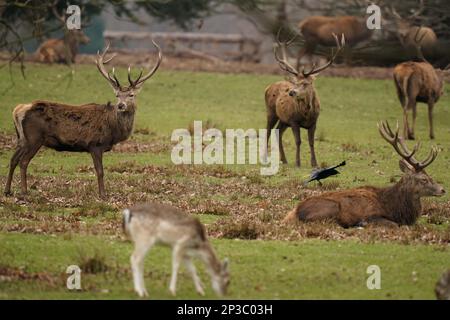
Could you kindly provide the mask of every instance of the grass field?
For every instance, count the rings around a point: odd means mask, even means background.
[[[379,136],[375,122],[385,119],[393,124],[402,114],[391,80],[370,80],[319,77],[316,83],[322,106],[316,138],[316,152],[320,165],[332,165],[346,159],[347,163],[338,177],[329,179],[322,188],[313,184],[304,188],[301,183],[311,172],[306,134],[302,131],[302,169],[294,168],[294,146],[292,133],[287,131],[284,139],[289,163],[275,176],[261,176],[257,165],[174,166],[171,162],[171,134],[174,129],[188,128],[193,120],[208,120],[218,128],[265,128],[264,88],[281,77],[276,76],[175,72],[161,70],[144,87],[138,98],[135,132],[130,140],[118,146],[104,158],[107,201],[99,200],[92,162],[88,154],[57,153],[51,150],[41,150],[29,166],[30,195],[25,199],[18,197],[18,170],[13,185],[15,197],[0,197],[0,298],[128,299],[134,297],[128,260],[132,247],[121,233],[120,209],[137,202],[151,200],[170,203],[200,218],[206,225],[219,257],[229,257],[232,279],[229,298],[310,299],[432,299],[434,286],[441,273],[450,267],[450,204],[448,196],[424,200],[424,215],[415,226],[387,229],[372,226],[362,229],[344,229],[329,223],[301,224],[297,226],[284,226],[279,223],[287,211],[307,196],[325,191],[369,184],[383,186],[399,179],[398,156]],[[76,65],[73,77],[68,77],[68,68],[58,66],[30,65],[26,69],[27,80],[21,79],[18,70],[13,70],[13,80],[6,68],[0,70],[0,182],[3,187],[13,149],[14,133],[11,112],[16,104],[38,99],[56,100],[74,104],[114,100],[113,92],[92,65]],[[449,173],[450,98],[445,95],[435,108],[435,141],[429,142],[426,107],[420,104],[416,133],[422,144],[418,157],[424,157],[433,143],[442,151],[427,172],[448,189]],[[151,299],[171,299],[168,287],[170,272],[170,252],[165,248],[155,248],[146,259],[146,283]],[[82,291],[76,292],[65,289],[66,267],[74,264],[82,267]],[[368,265],[377,265],[381,268],[382,290],[367,290]],[[178,298],[198,298],[184,269],[178,283]],[[208,286],[206,298],[216,297]],[[209,282],[202,268],[203,282]]]

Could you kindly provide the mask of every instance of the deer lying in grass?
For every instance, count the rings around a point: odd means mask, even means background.
[[[345,227],[351,227],[373,222],[389,225],[413,225],[421,213],[421,197],[434,196],[441,196],[445,194],[444,188],[438,184],[423,170],[434,161],[437,155],[437,151],[434,147],[427,158],[422,162],[417,161],[414,156],[420,146],[416,144],[413,150],[409,151],[403,141],[399,139],[398,126],[394,134],[387,123],[382,123],[378,125],[380,133],[385,140],[393,146],[395,150],[402,158],[400,162],[400,168],[405,174],[395,185],[383,188],[378,188],[370,186],[347,190],[332,192],[309,198],[300,203],[297,207],[290,211],[284,220],[286,222],[299,221],[313,221],[330,219]]]
[[[108,44],[103,53],[98,55],[96,62],[97,67],[103,77],[108,80],[114,91],[117,98],[117,103],[74,105],[68,105],[63,103],[38,100],[28,104],[20,104],[13,110],[13,119],[18,138],[16,150],[11,159],[5,190],[6,195],[11,195],[11,184],[15,168],[19,163],[21,174],[21,188],[22,194],[27,194],[27,167],[31,160],[43,145],[57,151],[89,152],[92,156],[97,176],[100,197],[105,197],[102,157],[104,152],[111,150],[114,145],[127,139],[131,134],[133,127],[136,108],[136,96],[145,81],[149,79],[157,70],[162,59],[162,54],[158,45],[153,42],[158,49],[158,59],[156,64],[150,72],[144,76],[142,71],[136,80],[131,79],[130,71],[131,67],[128,68],[128,76],[129,86],[122,86],[112,70],[112,75],[106,70],[104,65],[110,62],[114,56],[105,61],[105,55],[109,48]]]
[[[64,32],[64,36],[60,39],[49,39],[43,42],[36,51],[35,56],[38,62],[47,63],[65,63],[67,64],[74,63],[78,50],[80,44],[86,44],[90,42],[90,38],[85,35],[83,31],[75,29],[71,30],[67,29],[66,22],[67,18],[65,13],[59,13],[57,9],[57,1],[55,1],[52,7],[53,14],[56,18],[60,22]]]
[[[86,44],[90,42],[90,39],[80,30],[68,30],[63,38],[59,39],[49,39],[43,42],[36,51],[36,58],[38,62],[45,63],[64,63],[68,64],[71,63],[75,63],[75,58],[78,53],[78,49],[80,44]]]
[[[415,39],[418,56],[422,61],[418,62],[410,61],[399,64],[394,68],[393,75],[398,97],[403,109],[403,134],[405,138],[414,140],[415,136],[414,132],[417,113],[417,102],[428,103],[429,134],[430,139],[434,139],[433,118],[433,109],[435,104],[443,94],[444,88],[444,77],[448,70],[448,66],[442,70],[434,68],[425,58],[421,50],[418,37],[420,29],[416,33]],[[412,127],[409,127],[408,116],[408,110],[412,110]]]
[[[335,34],[334,36],[337,47],[337,50],[326,64],[318,68],[314,65],[312,69],[306,73],[304,69],[300,72],[288,63],[284,54],[282,58],[279,57],[277,52],[280,47],[288,46],[294,39],[282,44],[277,37],[278,44],[274,51],[275,57],[281,69],[293,75],[288,81],[279,81],[268,86],[265,91],[265,97],[267,116],[267,128],[268,132],[266,145],[268,145],[270,136],[271,129],[278,123],[277,129],[279,129],[279,145],[281,160],[283,163],[287,163],[282,141],[282,136],[287,127],[291,127],[294,135],[296,146],[296,166],[300,167],[300,149],[301,141],[300,128],[304,128],[308,130],[308,137],[311,154],[311,166],[317,167],[317,162],[314,147],[314,140],[316,125],[320,111],[320,102],[314,87],[313,83],[315,79],[315,75],[332,65],[337,55],[346,42],[343,35],[340,41]]]
[[[225,295],[229,284],[228,260],[226,259],[221,264],[207,238],[205,228],[197,219],[189,216],[177,209],[168,205],[153,203],[147,203],[123,210],[123,227],[125,232],[136,245],[131,257],[131,264],[135,290],[141,297],[148,296],[144,283],[144,259],[149,249],[156,244],[166,245],[172,247],[172,273],[169,290],[175,297],[176,293],[177,274],[180,264],[184,263],[194,282],[196,290],[201,296],[205,294],[200,279],[191,258],[198,258],[204,262],[211,277],[213,290],[220,296]]]

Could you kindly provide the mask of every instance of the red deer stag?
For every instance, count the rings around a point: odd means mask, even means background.
[[[385,10],[386,14],[394,20],[395,32],[403,48],[408,52],[415,53],[417,42],[417,36],[420,32],[420,39],[418,44],[422,49],[426,56],[431,56],[434,54],[438,44],[438,40],[434,30],[428,27],[413,26],[413,21],[422,14],[425,8],[423,0],[420,0],[420,7],[412,14],[405,18],[404,18],[397,12],[393,6],[389,9],[389,7]]]
[[[297,59],[297,70],[300,66],[300,61],[304,55],[309,56],[313,54],[317,45],[328,47],[334,46],[335,42],[333,34],[343,34],[346,40],[346,44],[351,47],[371,37],[372,31],[367,28],[365,19],[360,17],[350,16],[329,17],[325,16],[311,16],[300,22],[298,26],[301,34],[304,38],[305,44],[300,50]]]
[[[419,34],[420,28],[416,34],[415,39],[416,47],[419,57],[423,61],[417,62],[411,61],[400,63],[394,68],[393,75],[398,97],[403,109],[403,134],[405,138],[414,140],[415,136],[414,131],[417,113],[417,102],[428,103],[428,114],[430,130],[429,133],[430,139],[434,139],[433,120],[433,109],[435,104],[443,94],[444,86],[444,75],[448,72],[447,67],[442,70],[434,68],[423,56],[420,46],[420,39],[417,38]],[[412,127],[409,126],[408,119],[408,110],[412,110]]]
[[[74,63],[78,50],[80,44],[86,44],[90,42],[90,39],[80,30],[75,29],[69,31],[66,27],[66,18],[65,14],[60,15],[57,11],[56,6],[53,6],[53,12],[55,16],[62,24],[64,31],[64,36],[60,39],[49,39],[43,42],[36,51],[36,58],[38,62],[45,63],[65,63],[67,64]]]
[[[319,67],[313,66],[311,70],[307,72],[303,69],[301,72],[290,65],[286,60],[284,53],[281,59],[278,55],[278,49],[284,46],[277,37],[277,45],[274,50],[275,57],[281,69],[293,75],[288,81],[279,81],[268,86],[265,90],[265,98],[267,114],[267,145],[268,145],[271,129],[278,123],[277,129],[279,129],[279,144],[281,160],[283,163],[287,163],[286,157],[282,143],[282,136],[287,127],[291,127],[294,135],[296,146],[296,166],[300,167],[300,149],[301,141],[300,128],[304,128],[308,130],[308,137],[311,154],[311,166],[316,167],[317,163],[314,148],[314,140],[316,125],[320,111],[320,104],[319,99],[314,87],[313,83],[315,79],[315,75],[332,65],[336,57],[345,44],[345,39],[343,34],[340,43],[336,35],[334,35],[335,43],[338,49],[332,55],[329,61],[325,64]],[[284,45],[292,44],[293,38]]]
[[[400,168],[405,174],[395,185],[383,188],[378,188],[370,186],[347,190],[331,192],[309,198],[302,202],[298,206],[288,213],[284,221],[288,222],[300,220],[305,221],[313,221],[329,219],[344,227],[363,225],[367,223],[380,223],[388,226],[405,225],[413,225],[421,213],[421,197],[434,196],[441,196],[445,194],[444,188],[438,184],[423,170],[434,161],[437,155],[437,150],[433,147],[428,157],[422,162],[417,161],[413,156],[417,152],[419,145],[415,145],[414,149],[410,151],[398,135],[398,126],[394,134],[387,122],[378,124],[380,134],[395,150],[402,158],[400,162]]]
[[[10,167],[5,189],[5,195],[11,194],[11,184],[15,168],[19,163],[21,174],[21,190],[24,195],[27,191],[27,166],[42,145],[58,151],[87,152],[91,153],[98,180],[99,195],[103,198],[105,194],[102,159],[103,153],[111,150],[114,145],[127,139],[132,132],[136,107],[136,96],[143,84],[147,80],[157,71],[162,59],[161,48],[153,41],[158,50],[158,60],[152,70],[144,76],[142,71],[136,80],[132,80],[130,73],[131,65],[128,69],[128,76],[129,86],[122,86],[116,76],[113,67],[112,75],[105,69],[105,65],[111,61],[115,56],[105,60],[105,56],[109,48],[109,43],[102,54],[97,55],[96,65],[101,74],[111,85],[117,98],[117,103],[74,105],[70,105],[54,102],[38,100],[28,104],[20,104],[13,110],[13,118],[18,138],[17,147],[10,161]]]

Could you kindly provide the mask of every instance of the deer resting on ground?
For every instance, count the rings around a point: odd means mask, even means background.
[[[434,161],[438,153],[436,148],[432,148],[429,155],[424,161],[420,162],[415,159],[414,154],[418,151],[419,145],[418,143],[411,152],[399,137],[398,127],[394,134],[387,122],[378,125],[381,136],[389,143],[402,158],[400,162],[400,169],[404,172],[403,176],[395,185],[383,188],[369,186],[346,190],[326,193],[306,199],[286,215],[285,222],[302,221],[332,220],[344,227],[360,226],[370,223],[379,223],[387,226],[408,225],[413,225],[421,214],[421,198],[431,196],[441,196],[445,194],[444,188],[433,180],[424,170],[428,166]]]
[[[18,139],[16,149],[11,159],[9,171],[4,194],[10,195],[13,175],[15,168],[19,163],[21,175],[21,194],[27,194],[27,170],[28,164],[42,146],[48,147],[57,151],[86,152],[90,153],[93,159],[98,181],[99,195],[105,198],[105,190],[103,178],[103,166],[102,161],[103,153],[111,150],[114,145],[127,139],[131,134],[133,127],[136,108],[136,97],[144,82],[150,78],[157,71],[162,59],[161,50],[157,44],[153,42],[158,50],[158,60],[152,70],[143,77],[143,70],[135,81],[131,77],[131,65],[128,69],[129,86],[122,86],[116,76],[113,67],[111,75],[104,67],[115,57],[104,60],[110,45],[105,48],[102,54],[98,53],[96,63],[98,69],[102,76],[107,80],[114,90],[117,100],[115,104],[111,103],[101,104],[92,103],[83,105],[68,105],[62,103],[38,100],[27,104],[20,104],[13,110],[13,119]]]
[[[271,130],[278,122],[277,129],[279,129],[279,146],[281,161],[286,164],[287,162],[282,142],[282,137],[285,130],[290,126],[294,135],[296,146],[296,166],[300,167],[300,149],[301,141],[300,128],[304,128],[308,130],[308,137],[311,155],[311,166],[317,167],[317,162],[314,147],[314,141],[316,126],[320,111],[320,102],[314,87],[313,83],[315,79],[315,75],[332,65],[337,55],[346,42],[343,35],[340,42],[335,34],[334,36],[337,47],[337,50],[326,64],[319,67],[313,66],[311,70],[307,72],[303,69],[301,72],[293,67],[288,63],[283,53],[282,59],[278,55],[278,49],[289,45],[294,40],[292,39],[283,45],[277,37],[277,45],[274,50],[275,58],[281,69],[293,75],[288,81],[279,81],[268,86],[265,91],[265,99],[267,115],[267,128],[268,132],[266,145],[268,146]]]
[[[192,217],[169,205],[153,203],[147,203],[123,210],[123,225],[124,231],[133,242],[135,246],[131,258],[131,264],[135,291],[141,297],[148,296],[144,282],[144,259],[148,251],[157,243],[171,247],[172,251],[172,274],[170,282],[170,291],[175,297],[176,293],[177,273],[182,262],[193,279],[196,290],[200,295],[204,295],[204,290],[191,258],[198,258],[203,261],[211,277],[212,287],[216,294],[221,296],[226,294],[230,279],[228,268],[228,259],[220,262],[207,238],[205,229],[198,219]]]

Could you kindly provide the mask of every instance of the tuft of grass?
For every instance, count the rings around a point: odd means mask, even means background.
[[[79,251],[79,263],[78,265],[83,272],[90,274],[95,274],[107,272],[110,268],[106,262],[106,258],[99,250],[95,250],[93,255],[85,252],[81,248]]]

